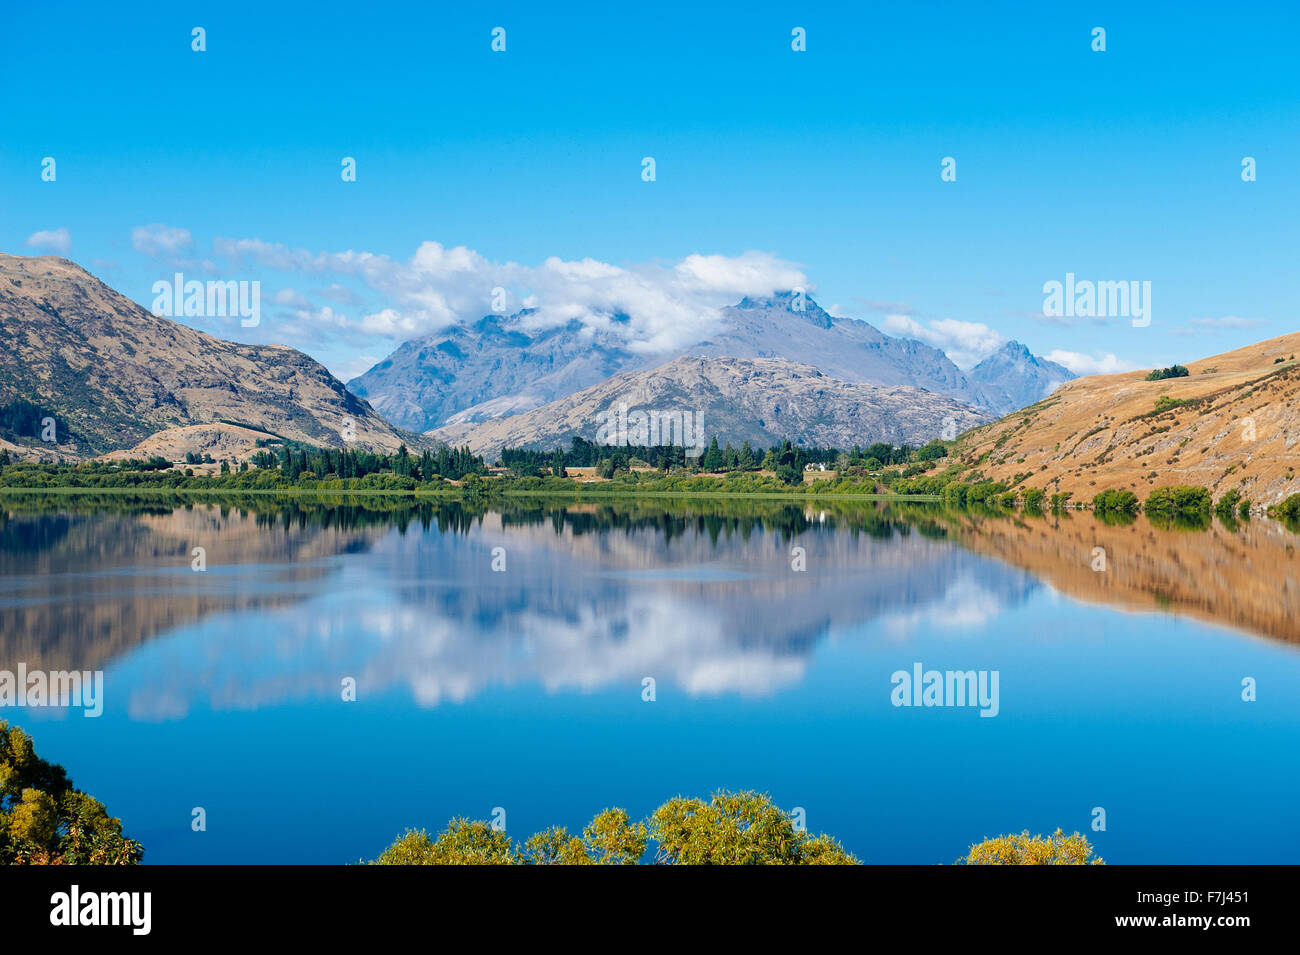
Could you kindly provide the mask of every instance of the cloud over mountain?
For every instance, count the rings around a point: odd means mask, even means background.
[[[946,318],[923,323],[907,315],[890,313],[881,324],[882,329],[890,334],[921,341],[943,350],[956,365],[964,370],[968,370],[990,355],[1008,341],[1006,337],[983,323],[969,322]]]
[[[464,320],[490,313],[527,310],[527,329],[537,331],[577,322],[592,333],[608,334],[623,341],[633,352],[659,353],[697,341],[718,325],[717,308],[747,296],[768,296],[781,289],[810,286],[805,273],[796,265],[767,252],[748,251],[736,256],[691,254],[674,263],[611,264],[590,258],[569,260],[551,256],[538,265],[493,261],[467,246],[448,247],[434,241],[423,242],[408,261],[361,251],[315,253],[257,239],[216,239],[213,253],[239,266],[254,266],[302,275],[352,277],[383,297],[385,306],[365,313],[351,323],[360,332],[405,339],[438,331]]]

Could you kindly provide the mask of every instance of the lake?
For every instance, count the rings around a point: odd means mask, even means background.
[[[400,501],[139,501],[11,496],[0,502],[0,668],[103,670],[103,715],[87,719],[78,708],[0,708],[0,717],[25,727],[42,757],[61,764],[146,846],[145,863],[350,863],[374,857],[407,827],[440,830],[452,816],[502,817],[516,839],[555,823],[578,829],[600,809],[620,805],[638,818],[676,794],[706,796],[718,788],[763,790],[869,863],[950,863],[987,835],[1082,830],[1109,863],[1296,863],[1300,853],[1300,566],[1294,532],[1270,520],[1195,528],[1101,521],[1087,513],[1036,516],[878,503],[672,502],[455,504]],[[997,698],[988,705],[894,705],[923,699],[899,675],[976,672]],[[207,831],[191,830],[194,808],[205,810]],[[954,704],[950,679],[937,700]]]

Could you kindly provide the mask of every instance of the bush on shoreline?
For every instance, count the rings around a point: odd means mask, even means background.
[[[1135,493],[1125,489],[1108,489],[1095,496],[1092,502],[1094,513],[1136,513],[1139,506],[1139,499]]]
[[[1291,522],[1300,522],[1300,493],[1288,496],[1282,503],[1270,509],[1270,513],[1279,519]]]
[[[1147,497],[1144,508],[1148,515],[1154,514],[1168,517],[1179,516],[1208,515],[1211,509],[1211,494],[1208,488],[1188,485],[1157,487]]]

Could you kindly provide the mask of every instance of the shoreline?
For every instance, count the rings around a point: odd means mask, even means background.
[[[939,503],[940,495],[905,495],[860,493],[759,491],[755,492],[690,490],[654,491],[611,490],[605,491],[548,489],[544,490],[503,489],[483,495],[467,494],[457,487],[421,489],[332,489],[310,488],[255,489],[213,488],[111,487],[104,488],[60,486],[43,488],[23,487],[0,487],[0,496],[53,494],[71,496],[94,494],[153,496],[197,495],[314,497],[333,496],[466,499],[490,501],[497,498],[620,499],[662,499],[685,498],[804,501],[811,500],[852,500],[909,503]]]

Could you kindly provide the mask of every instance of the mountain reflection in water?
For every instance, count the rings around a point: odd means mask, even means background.
[[[522,836],[556,823],[579,829],[600,809],[620,805],[639,818],[674,794],[706,795],[717,788],[764,790],[869,862],[951,863],[972,841],[1001,832],[1086,829],[1101,855],[1112,862],[1294,862],[1300,849],[1300,823],[1291,809],[1300,780],[1300,662],[1293,532],[1270,521],[1192,529],[1098,522],[1089,514],[1034,516],[914,504],[737,502],[557,504],[513,501],[488,507],[397,498],[197,501],[13,494],[0,503],[0,669],[103,669],[104,714],[91,720],[57,708],[0,710],[109,808],[155,863],[338,863],[373,857],[408,825],[438,830],[452,817],[509,808],[510,832]],[[891,674],[920,667],[999,674],[996,719],[963,707],[895,707]],[[211,832],[190,830],[192,806],[206,808]],[[1088,829],[1099,805],[1112,822],[1105,833]],[[1242,701],[1246,678],[1258,682],[1258,701]],[[190,569],[201,546],[207,570]],[[341,692],[355,679],[355,703]]]
[[[53,512],[30,500],[7,510],[0,539],[0,661],[50,669],[99,669],[161,636],[189,628],[204,638],[162,644],[147,659],[152,676],[134,681],[129,712],[141,720],[180,717],[197,700],[217,708],[254,708],[277,701],[336,695],[341,674],[352,675],[365,695],[403,686],[422,707],[469,700],[486,688],[537,684],[549,691],[590,691],[652,676],[689,694],[762,695],[800,680],[817,645],[835,632],[873,620],[902,639],[918,619],[957,630],[993,619],[1043,585],[1082,600],[1133,610],[1186,614],[1290,642],[1300,634],[1300,569],[1291,532],[1269,520],[1199,531],[1154,527],[1144,519],[1114,525],[1085,514],[1037,517],[916,505],[771,503],[506,505],[489,511],[450,503],[355,505],[302,503],[125,507],[113,501]],[[206,551],[206,572],[190,569],[195,546]],[[256,626],[231,625],[230,617],[258,611]],[[1105,571],[1093,570],[1097,547],[1105,548]]]

